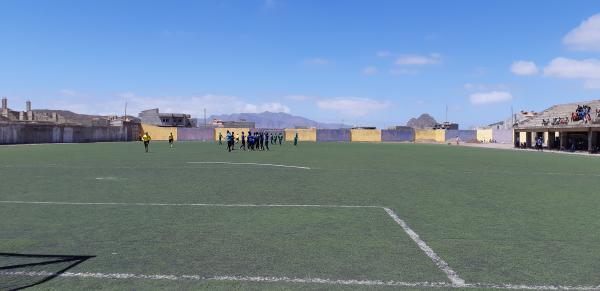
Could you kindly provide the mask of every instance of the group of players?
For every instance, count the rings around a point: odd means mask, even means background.
[[[229,152],[235,150],[235,144],[240,143],[240,150],[260,151],[269,150],[269,144],[279,144],[281,147],[283,140],[283,133],[279,132],[278,134],[266,132],[260,132],[256,131],[253,133],[249,130],[247,136],[243,131],[241,136],[236,134],[228,130],[226,134],[227,147]],[[143,141],[146,153],[149,153],[149,144],[152,139],[148,132],[146,132],[141,136],[141,140]],[[168,139],[170,148],[173,148],[174,142],[174,138],[173,133],[170,133]],[[222,146],[223,135],[219,132],[218,140],[218,144]],[[294,137],[294,146],[297,146],[298,142],[298,134],[296,133]]]
[[[273,145],[278,143],[281,147],[283,140],[283,133],[278,133],[278,134],[266,132],[260,132],[256,131],[253,133],[249,130],[246,136],[246,133],[242,131],[241,135],[235,133],[228,130],[225,137],[227,143],[227,147],[229,152],[235,150],[235,145],[236,143],[240,144],[239,149],[242,150],[259,151],[270,150],[269,144]],[[222,145],[223,136],[222,133],[219,133],[218,140],[218,144]],[[296,134],[295,139],[294,145],[297,145],[297,136]]]

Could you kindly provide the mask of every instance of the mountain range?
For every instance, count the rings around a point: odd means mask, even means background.
[[[338,123],[322,123],[310,119],[281,112],[277,113],[267,111],[260,113],[240,113],[217,115],[211,116],[209,120],[216,119],[227,121],[238,121],[243,120],[255,122],[255,126],[258,128],[283,128],[306,127],[312,127],[325,129],[346,128],[350,128],[351,126]]]
[[[422,114],[417,118],[412,118],[407,122],[407,126],[409,127],[422,129],[425,128],[430,128],[436,125],[437,121],[430,115],[426,113],[423,114]]]

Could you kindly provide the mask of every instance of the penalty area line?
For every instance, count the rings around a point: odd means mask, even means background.
[[[75,272],[70,272],[58,273],[43,271],[0,271],[0,276],[24,276],[31,277],[44,276],[42,277],[54,276],[65,278],[100,279],[117,280],[152,280],[175,281],[210,281],[233,282],[306,284],[340,285],[355,286],[381,286],[400,287],[423,288],[440,288],[449,289],[458,288],[462,289],[467,288],[484,289],[527,290],[598,290],[599,286],[589,286],[579,285],[575,286],[559,285],[540,285],[506,284],[469,283],[461,286],[445,282],[415,282],[371,280],[335,279],[313,278],[282,277],[260,276],[231,276],[227,275],[215,276],[187,275],[157,274],[148,275],[144,274],[120,273]]]
[[[310,167],[300,166],[287,165],[275,164],[262,163],[244,162],[186,162],[189,164],[217,164],[238,165],[245,165],[266,166],[277,167],[292,168],[309,170],[311,169]]]
[[[287,207],[314,208],[371,208],[382,209],[383,207],[379,206],[357,205],[338,205],[316,204],[219,204],[197,203],[138,203],[134,202],[130,203],[126,202],[72,202],[50,201],[0,201],[0,204],[30,204],[53,205],[89,205],[91,206],[96,205],[119,206],[185,206],[208,207],[266,207],[264,208],[272,207],[274,208],[279,207],[283,208]]]
[[[43,276],[54,276],[66,278],[83,278],[124,280],[130,279],[145,280],[188,281],[221,281],[262,283],[286,283],[309,284],[349,285],[376,286],[418,287],[427,288],[447,288],[452,286],[449,283],[443,282],[413,282],[393,281],[371,280],[357,280],[310,278],[280,277],[260,276],[228,276],[230,275],[215,276],[156,274],[148,275],[142,274],[120,273],[75,272],[56,273],[44,271],[33,272],[21,271],[0,271],[0,276],[4,275],[9,276],[26,276],[30,277]]]

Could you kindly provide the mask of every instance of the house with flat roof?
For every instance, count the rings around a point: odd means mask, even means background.
[[[543,139],[544,147],[549,149],[572,150],[580,150],[592,152],[597,152],[600,148],[600,100],[593,100],[584,102],[563,104],[555,105],[541,112],[531,116],[516,123],[514,127],[514,136],[515,146],[522,147],[531,147],[539,137]]]
[[[154,108],[156,109],[151,109],[142,111],[138,115],[142,123],[149,124],[157,126],[174,127],[196,127],[195,120],[191,118],[191,115],[182,113],[160,113],[158,108]]]

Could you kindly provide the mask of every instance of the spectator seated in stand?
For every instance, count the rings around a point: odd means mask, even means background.
[[[586,123],[591,120],[590,111],[591,113],[591,107],[584,105],[585,106],[578,105],[576,111],[572,113],[571,120],[574,121],[583,121]]]

